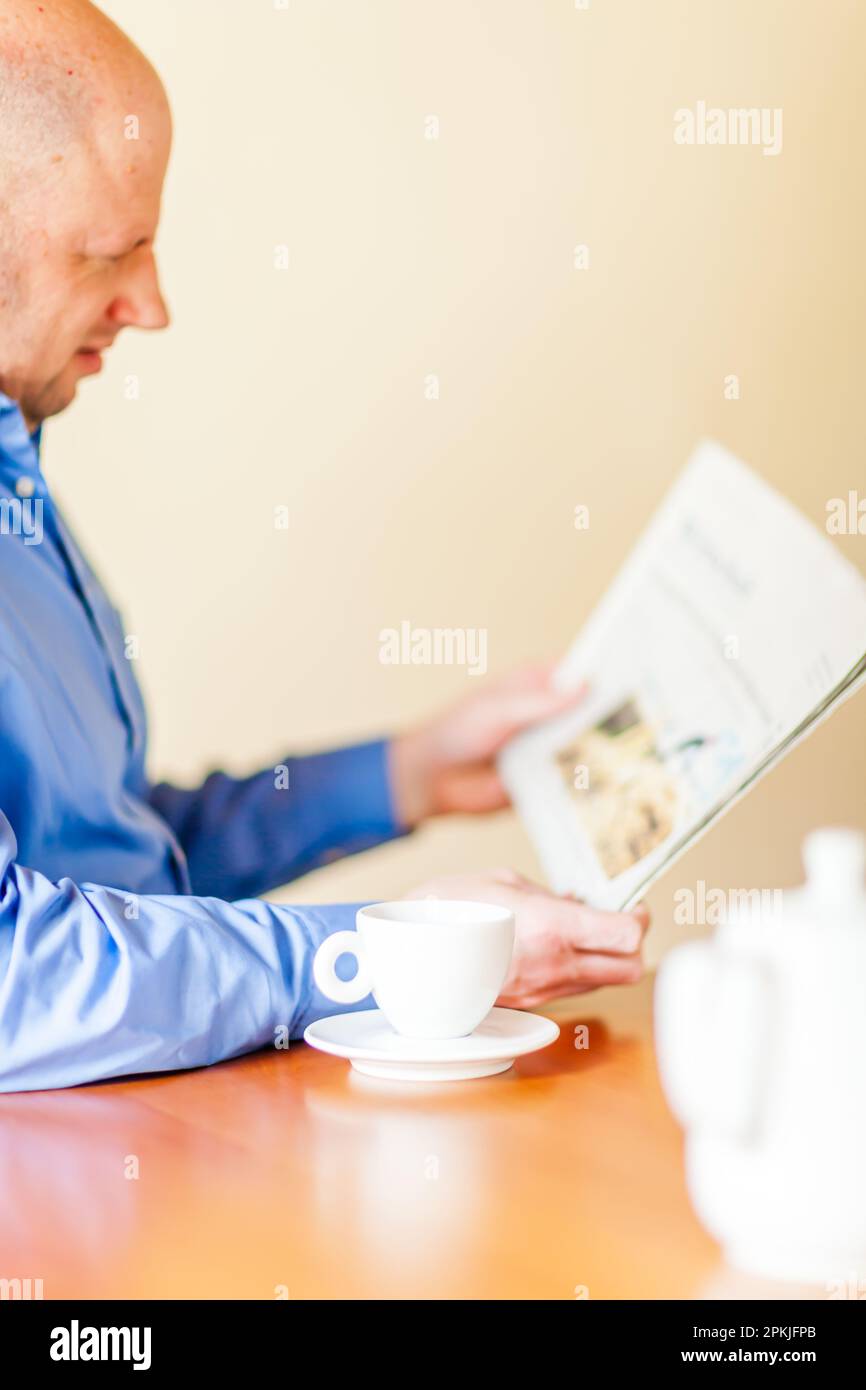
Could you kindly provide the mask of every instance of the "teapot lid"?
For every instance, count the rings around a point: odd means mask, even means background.
[[[803,858],[807,874],[807,890],[821,900],[828,903],[850,903],[863,897],[866,890],[866,837],[856,830],[839,828],[823,828],[812,832],[804,839]]]
[[[866,925],[866,837],[857,830],[842,828],[820,828],[806,836],[803,846],[803,858],[806,871],[806,882],[803,888],[786,896],[786,905],[801,919],[808,917],[817,924]]]
[[[739,901],[730,904],[724,918],[725,926],[751,929],[766,925],[815,927],[832,926],[866,928],[866,837],[858,830],[843,828],[822,828],[807,834],[803,846],[803,858],[806,870],[806,882],[802,887],[792,890],[764,890],[741,894]]]

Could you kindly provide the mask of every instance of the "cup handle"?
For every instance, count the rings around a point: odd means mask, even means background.
[[[357,931],[343,930],[327,936],[316,952],[313,963],[313,974],[316,985],[325,996],[338,1003],[347,1004],[358,1002],[371,992],[372,984],[364,959],[360,940]],[[343,954],[355,955],[358,966],[357,974],[349,980],[341,980],[335,973],[336,960]]]

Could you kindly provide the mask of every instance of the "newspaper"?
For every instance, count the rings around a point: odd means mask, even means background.
[[[587,682],[587,695],[572,711],[514,738],[500,755],[500,770],[554,889],[615,910],[634,905],[662,873],[794,746],[866,681],[866,582],[829,539],[759,477],[716,443],[701,444],[554,675],[555,684],[565,689]]]

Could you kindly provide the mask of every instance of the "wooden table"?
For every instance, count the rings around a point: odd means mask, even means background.
[[[690,1211],[684,1186],[681,1137],[659,1090],[650,1036],[651,981],[631,989],[608,990],[550,1007],[563,1032],[557,1044],[491,1079],[419,1087],[366,1080],[342,1062],[299,1044],[198,1071],[48,1093],[0,1096],[0,1278],[43,1279],[44,1298],[172,1298],[659,1298],[778,1295],[780,1290],[731,1275]],[[589,1024],[589,1049],[575,1048],[575,1024]]]

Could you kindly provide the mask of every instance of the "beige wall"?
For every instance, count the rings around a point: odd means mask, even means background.
[[[46,468],[141,645],[140,672],[152,713],[153,771],[188,779],[218,762],[246,770],[283,752],[401,725],[474,684],[459,671],[380,666],[377,632],[406,618],[422,626],[489,627],[491,669],[565,648],[698,437],[711,434],[744,456],[820,523],[827,498],[864,485],[864,137],[862,81],[866,7],[852,0],[593,0],[585,13],[565,0],[292,0],[284,12],[267,0],[113,0],[105,6],[159,65],[171,94],[177,126],[160,249],[175,326],[161,337],[125,336],[100,382],[85,383],[78,405],[48,429]],[[864,714],[861,696],[773,775],[655,891],[656,951],[671,938],[671,891],[700,877],[717,886],[779,885],[798,877],[798,839],[815,822],[866,822]],[[291,885],[294,899],[393,895],[434,871],[509,862],[532,871],[533,855],[510,815],[482,824],[448,824]],[[784,108],[784,150],[774,159],[753,148],[680,148],[672,140],[674,109],[696,103]],[[590,270],[573,270],[574,244],[590,246]],[[575,504],[590,506],[590,531],[573,530]],[[273,529],[274,506],[290,507],[289,532]],[[425,374],[439,374],[440,400],[424,399]],[[740,375],[741,399],[724,399],[726,374]],[[275,245],[290,247],[290,270],[273,269]],[[140,400],[123,398],[128,375],[140,377]],[[439,141],[424,140],[427,115],[441,121]],[[866,539],[841,544],[863,566]]]

